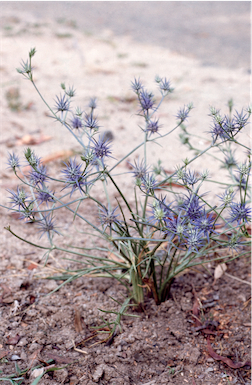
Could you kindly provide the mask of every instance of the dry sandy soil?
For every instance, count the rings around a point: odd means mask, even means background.
[[[213,277],[215,265],[209,264],[206,271],[202,268],[190,271],[175,280],[170,298],[158,307],[152,298],[147,299],[143,313],[131,311],[139,318],[124,317],[122,321],[122,332],[115,336],[110,345],[103,342],[107,335],[94,333],[93,327],[100,326],[102,313],[97,309],[117,309],[111,297],[123,302],[125,288],[109,279],[80,278],[46,297],[61,281],[44,279],[58,274],[67,269],[79,268],[78,264],[63,259],[60,253],[52,255],[48,261],[47,267],[43,268],[43,252],[11,236],[3,227],[9,225],[17,233],[32,242],[38,241],[38,235],[32,225],[21,226],[19,220],[5,209],[0,208],[1,225],[0,240],[1,297],[0,344],[0,379],[15,372],[15,362],[21,370],[30,369],[24,376],[23,384],[31,384],[34,379],[31,369],[46,362],[55,367],[67,366],[62,370],[46,373],[40,381],[41,384],[106,384],[123,385],[186,384],[195,385],[250,384],[250,365],[236,369],[210,355],[209,342],[216,353],[237,362],[247,362],[250,355],[250,285],[251,277],[249,259],[243,258],[229,263],[227,273],[215,282]],[[48,111],[31,84],[14,71],[22,59],[26,60],[30,47],[36,47],[37,51],[34,60],[35,83],[50,105],[54,104],[55,94],[59,95],[61,81],[77,89],[76,104],[86,108],[90,97],[97,96],[101,131],[111,131],[113,138],[113,156],[118,159],[128,153],[133,146],[141,141],[141,118],[136,115],[138,107],[130,86],[132,79],[140,77],[148,89],[156,93],[154,79],[157,74],[170,79],[175,90],[158,111],[163,133],[173,128],[178,108],[192,101],[194,105],[188,124],[188,130],[206,138],[194,142],[200,150],[206,147],[209,139],[207,135],[211,122],[208,115],[210,105],[216,106],[224,113],[228,113],[227,102],[232,97],[238,112],[249,103],[249,74],[244,70],[229,70],[201,67],[196,60],[185,58],[163,49],[134,43],[128,38],[117,38],[109,31],[101,31],[99,36],[84,34],[67,21],[56,24],[46,20],[42,25],[22,14],[17,17],[7,14],[1,17],[1,99],[1,145],[0,150],[1,204],[8,204],[6,189],[16,189],[17,180],[6,166],[8,152],[14,152],[21,156],[28,145],[47,162],[47,167],[54,176],[58,174],[70,151],[78,151],[78,146],[72,137],[48,117]],[[192,156],[180,143],[176,131],[162,142],[162,147],[152,146],[149,151],[149,162],[161,159],[166,169],[173,170],[187,156]],[[76,231],[69,218],[63,213],[57,219],[68,243],[76,240],[85,246],[88,241]],[[195,296],[193,286],[202,305],[202,322],[210,321],[213,334],[207,334],[195,328],[192,312]],[[225,171],[219,171],[219,165],[206,156],[193,165],[198,172],[208,167],[214,179],[224,181]],[[132,192],[132,178],[124,175],[119,181],[122,189],[129,197]],[[245,144],[251,140],[248,127],[240,138]],[[210,182],[205,188],[213,196],[219,192]],[[96,218],[93,207],[84,208],[90,218]],[[128,171],[125,161],[119,171]],[[244,155],[238,152],[237,156],[242,162]],[[130,155],[129,159],[132,163],[136,156]]]

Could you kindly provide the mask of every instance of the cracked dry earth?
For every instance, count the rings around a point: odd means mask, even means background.
[[[64,286],[59,290],[49,295],[63,280],[52,279],[68,269],[80,268],[81,264],[66,260],[59,252],[52,255],[44,268],[43,252],[14,238],[3,227],[9,225],[17,233],[32,242],[38,241],[38,236],[33,225],[22,226],[15,216],[0,207],[1,239],[0,262],[1,275],[0,286],[0,378],[15,373],[15,363],[22,370],[28,369],[22,384],[31,384],[34,379],[32,369],[38,365],[62,368],[45,374],[38,384],[129,385],[179,385],[183,384],[198,385],[250,384],[250,372],[251,274],[249,258],[240,258],[228,264],[227,272],[214,281],[214,263],[186,272],[174,280],[170,298],[159,306],[148,296],[142,313],[133,307],[127,312],[138,317],[122,317],[122,328],[108,344],[103,330],[98,334],[94,328],[103,324],[102,315],[107,321],[114,317],[99,310],[119,310],[112,298],[122,303],[126,295],[125,288],[111,279],[83,277]],[[6,57],[1,69],[3,84],[2,130],[1,141],[1,204],[8,204],[6,189],[16,189],[17,183],[10,170],[6,170],[5,160],[9,151],[19,154],[29,145],[46,160],[52,176],[59,173],[64,160],[76,149],[76,145],[56,127],[47,116],[48,112],[29,84],[17,75],[14,69],[32,46],[36,46],[38,53],[35,76],[42,93],[52,101],[59,89],[59,85],[63,80],[76,85],[76,77],[79,73],[80,101],[87,103],[89,97],[99,94],[100,118],[103,127],[109,128],[114,136],[115,157],[120,156],[119,143],[126,152],[138,137],[136,130],[139,122],[135,116],[137,107],[134,98],[130,99],[129,83],[135,75],[152,82],[156,73],[172,75],[178,90],[161,111],[162,124],[169,126],[178,107],[193,100],[195,105],[204,111],[204,116],[192,114],[191,130],[207,130],[210,122],[206,119],[209,103],[225,108],[227,99],[240,95],[235,99],[237,109],[246,105],[249,98],[249,75],[245,73],[201,68],[196,61],[184,58],[160,48],[136,45],[126,38],[117,39],[107,32],[98,37],[84,34],[69,24],[31,24],[25,16],[16,17],[5,15],[1,25],[2,52]],[[77,238],[80,245],[87,245],[87,239],[76,231],[78,224],[70,225],[71,220],[63,211],[57,219],[68,243]],[[169,139],[169,151],[159,154],[173,168],[179,161],[178,141],[175,135]],[[121,185],[131,194],[130,180],[124,177]],[[85,214],[94,219],[94,209],[87,205]],[[243,364],[239,368],[231,367],[236,362]],[[247,130],[243,139],[247,142],[249,135]],[[217,164],[211,164],[213,175]],[[0,380],[5,385],[11,382]],[[154,149],[153,156],[159,151]]]

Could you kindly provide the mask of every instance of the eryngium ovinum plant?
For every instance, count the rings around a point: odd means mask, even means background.
[[[202,151],[194,148],[190,141],[190,135],[183,124],[194,106],[190,104],[180,109],[176,116],[177,123],[171,131],[161,135],[157,112],[164,99],[173,91],[169,81],[165,78],[156,77],[155,81],[161,94],[159,104],[155,102],[153,93],[148,92],[138,78],[131,83],[132,90],[136,95],[139,107],[137,113],[142,116],[144,126],[139,133],[142,138],[134,149],[120,160],[114,159],[111,144],[99,132],[99,123],[95,113],[96,99],[91,99],[88,112],[82,112],[81,108],[72,109],[72,100],[75,94],[74,89],[61,85],[63,95],[56,96],[55,105],[51,108],[44,99],[34,82],[31,61],[36,49],[31,49],[27,63],[22,61],[22,68],[18,72],[29,79],[48,108],[53,118],[75,138],[80,147],[80,153],[64,164],[60,179],[52,178],[38,156],[28,147],[24,153],[26,164],[30,165],[30,171],[26,175],[21,170],[19,157],[13,153],[9,155],[8,163],[18,178],[21,184],[16,191],[9,191],[11,204],[10,211],[19,213],[22,220],[34,223],[38,230],[38,243],[34,244],[14,233],[10,227],[4,227],[15,236],[25,242],[46,250],[45,259],[55,250],[69,253],[73,260],[81,261],[83,268],[69,271],[65,278],[64,284],[85,274],[97,276],[113,277],[125,285],[129,293],[127,305],[130,297],[138,304],[144,304],[144,295],[152,295],[157,305],[168,298],[173,279],[187,268],[223,258],[227,261],[249,253],[250,236],[247,230],[250,219],[249,194],[250,148],[239,142],[239,135],[247,124],[251,113],[250,107],[233,114],[231,101],[228,115],[222,115],[216,108],[210,107],[212,125],[208,133],[211,144]],[[154,144],[179,127],[182,129],[180,136],[182,143],[188,146],[193,152],[192,160],[186,159],[181,167],[174,165],[174,172],[169,176],[160,163],[154,167],[147,163],[147,145]],[[57,212],[62,209],[69,211],[69,222],[77,217],[92,228],[103,241],[103,248],[93,246],[93,251],[99,251],[101,256],[93,255],[90,248],[69,246],[62,247],[57,243],[63,234],[57,223]],[[230,184],[222,182],[223,193],[216,197],[214,207],[209,203],[206,194],[201,193],[202,186],[206,180],[211,181],[208,171],[198,173],[192,169],[192,163],[213,148],[217,149],[222,155],[219,160],[230,176]],[[134,204],[129,204],[129,199],[117,184],[118,166],[142,146],[144,150],[143,159],[136,160],[128,176],[134,190]],[[79,207],[85,201],[93,201],[97,207],[98,226],[96,220],[92,222],[80,212]],[[235,150],[239,146],[243,147],[245,155],[243,163],[237,164],[234,154]],[[110,201],[110,189],[113,184],[120,198]],[[101,192],[99,201],[92,193],[94,185],[99,185]],[[49,186],[56,183],[62,185],[56,192]],[[112,157],[114,164],[111,168],[107,166],[107,159]],[[182,187],[179,194],[174,185]],[[216,152],[210,157],[218,158]],[[116,258],[107,258],[112,253]],[[225,249],[224,257],[220,249]],[[45,242],[41,244],[42,235]]]

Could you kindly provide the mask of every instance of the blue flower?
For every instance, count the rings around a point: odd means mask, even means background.
[[[92,110],[96,108],[97,107],[96,98],[94,97],[92,98],[90,98],[89,105],[89,106]]]
[[[147,127],[147,131],[150,135],[151,136],[153,134],[158,133],[158,131],[161,126],[159,124],[158,118],[157,120],[149,120]]]
[[[18,156],[13,153],[14,154],[10,154],[9,152],[8,165],[9,163],[9,168],[12,168],[15,172],[15,169],[20,167],[20,164]]]
[[[135,78],[134,81],[135,82],[131,82],[131,86],[134,92],[135,91],[136,93],[140,93],[139,92],[143,87],[141,82],[140,79],[136,80]]]
[[[190,221],[194,221],[198,219],[202,216],[202,209],[203,205],[204,204],[200,205],[200,200],[198,196],[194,194],[190,194],[189,196],[185,198],[183,203],[181,206],[185,212],[184,217],[188,219]]]
[[[67,98],[65,94],[64,93],[63,98],[60,94],[60,98],[57,96],[56,95],[57,100],[55,100],[56,104],[55,106],[56,112],[61,112],[68,111],[70,106],[70,102],[68,98]]]
[[[189,116],[189,113],[192,108],[193,108],[192,105],[188,105],[190,106],[184,106],[184,107],[179,109],[176,116],[177,119],[180,120],[181,123],[185,121]]]
[[[137,162],[134,160],[135,165],[133,165],[130,163],[129,163],[131,167],[132,165],[133,171],[130,172],[133,173],[134,177],[141,180],[143,178],[146,176],[148,168],[145,164],[145,161],[143,160],[142,159],[140,163],[139,157]]]
[[[70,196],[72,195],[75,190],[79,189],[79,190],[81,194],[83,193],[83,189],[82,187],[88,184],[86,180],[86,175],[83,175],[82,171],[81,170],[81,165],[76,163],[75,160],[70,159],[70,160],[68,164],[64,163],[65,164],[67,168],[61,172],[65,175],[65,183],[67,184],[65,188],[71,187],[72,189]]]
[[[71,121],[71,125],[73,129],[79,129],[83,127],[83,125],[81,119],[79,117],[75,116]]]
[[[197,228],[190,228],[192,229],[188,229],[188,230],[185,237],[186,241],[186,243],[190,251],[193,251],[198,252],[198,249],[204,245],[205,244],[204,235],[204,231]]]
[[[236,127],[237,131],[239,131],[248,124],[249,114],[243,114],[243,109],[240,114],[236,111],[236,115],[234,115],[234,120]]]
[[[55,200],[53,196],[50,196],[54,194],[53,193],[48,191],[39,191],[36,195],[38,203],[44,203],[48,204],[50,202],[54,202]]]
[[[224,122],[224,120],[220,121],[222,122],[218,122],[214,121],[214,124],[209,132],[210,133],[212,134],[213,142],[215,143],[219,137],[221,140],[225,140],[230,139],[229,135],[227,133],[223,128]]]
[[[118,215],[115,215],[115,211],[118,209],[118,205],[114,210],[107,210],[109,209],[99,207],[99,218],[102,226],[104,226],[104,231],[109,225],[110,229],[114,223],[115,224],[119,225],[120,223],[121,222],[117,220]]]
[[[154,194],[154,190],[158,188],[158,182],[156,180],[154,175],[152,174],[146,174],[142,179],[142,188],[145,190],[147,194],[151,194],[152,195]]]
[[[37,225],[39,229],[39,233],[40,231],[42,233],[40,237],[41,238],[45,233],[49,233],[49,234],[53,232],[58,234],[59,236],[60,234],[56,229],[55,224],[53,220],[52,214],[50,214],[43,216],[43,218],[41,220],[37,221]]]
[[[214,225],[215,217],[213,213],[206,213],[205,210],[204,210],[200,218],[198,218],[195,222],[195,226],[199,228],[199,230],[202,230],[205,237],[207,237],[208,243],[209,241],[209,236],[210,234],[215,232],[214,229]]]
[[[153,99],[154,95],[151,93],[149,93],[145,90],[143,88],[140,92],[139,99],[140,97],[140,102],[142,110],[148,112],[148,110],[152,109],[154,104],[154,100]]]
[[[198,182],[201,178],[196,175],[198,174],[194,171],[189,170],[188,172],[183,172],[183,176],[182,177],[183,182],[187,187],[187,185],[191,185],[192,186]]]
[[[177,215],[171,212],[165,219],[165,223],[166,227],[165,233],[169,236],[170,240],[174,238],[176,236],[178,237],[179,243],[185,237],[187,229],[186,220],[182,216],[182,212],[181,212]]]
[[[169,82],[166,78],[162,78],[160,82],[159,83],[159,87],[162,92],[166,94],[169,93],[170,93],[174,90],[173,89],[171,86],[170,81]]]
[[[166,197],[162,198],[160,199],[162,200],[155,200],[153,204],[151,205],[153,214],[152,216],[148,218],[148,221],[151,223],[155,223],[157,222],[161,224],[166,218],[166,217],[170,215],[171,211],[169,207],[171,204],[171,203],[167,205],[165,202],[166,198]]]
[[[250,221],[250,218],[251,208],[246,207],[246,204],[244,203],[232,203],[230,206],[230,222],[234,222],[237,221],[239,225],[240,223],[245,221],[246,222]]]
[[[46,174],[46,167],[43,165],[37,165],[36,170],[33,169],[29,174],[30,181],[33,185],[38,186],[36,185],[41,184],[42,185],[48,177]]]
[[[19,189],[19,187],[17,187],[17,193],[13,192],[15,191],[7,190],[12,196],[8,198],[10,199],[12,204],[13,204],[13,207],[18,206],[19,211],[22,208],[26,208],[27,204],[27,201],[29,198],[27,194],[23,189]],[[30,201],[29,203],[31,203]]]
[[[100,137],[100,135],[98,140],[97,140],[93,138],[91,140],[94,145],[94,146],[91,147],[96,158],[97,158],[103,161],[104,158],[107,157],[111,157],[110,142],[112,142],[108,140],[104,140],[104,137]]]
[[[84,124],[86,127],[91,129],[92,130],[97,131],[99,128],[98,121],[96,117],[95,117],[91,114],[92,115],[85,114],[85,117]]]

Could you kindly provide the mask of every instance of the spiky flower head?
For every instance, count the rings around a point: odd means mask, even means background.
[[[239,131],[243,128],[248,124],[248,120],[250,115],[249,113],[247,114],[243,112],[243,109],[239,114],[236,110],[236,114],[234,116],[234,122],[236,126],[237,131]]]
[[[77,116],[75,116],[71,121],[71,126],[73,129],[77,129],[77,130],[82,128],[83,126],[81,119]]]
[[[165,222],[166,230],[164,231],[168,236],[170,240],[174,238],[176,236],[177,236],[180,243],[182,239],[183,239],[186,233],[187,229],[186,222],[185,218],[183,218],[181,210],[177,215],[171,212],[167,217],[166,215]]]
[[[104,230],[108,227],[110,227],[111,228],[113,224],[115,224],[119,225],[120,223],[117,218],[118,217],[118,213],[116,216],[115,213],[118,208],[117,206],[114,210],[109,210],[104,207],[104,208],[99,207],[99,217],[101,225],[104,226]]]
[[[209,170],[205,169],[207,170],[203,170],[201,173],[201,178],[203,181],[207,179],[208,178],[210,178],[209,174]]]
[[[189,116],[189,114],[192,108],[193,108],[193,104],[191,103],[186,106],[183,106],[185,107],[179,109],[177,113],[176,117],[180,122],[181,123],[185,121]]]
[[[145,162],[143,158],[140,163],[140,159],[138,158],[137,162],[135,159],[134,162],[136,164],[132,165],[133,164],[129,163],[130,165],[133,169],[134,170],[130,172],[133,173],[134,177],[140,179],[140,180],[145,177],[148,172],[148,168],[145,164]]]
[[[78,189],[82,195],[83,191],[83,186],[85,186],[88,184],[86,179],[86,175],[83,175],[82,171],[81,170],[81,164],[77,164],[75,160],[70,159],[69,163],[64,163],[66,167],[67,168],[61,172],[64,174],[66,186],[63,188],[72,188],[72,190],[70,196],[72,195],[74,191]]]
[[[37,165],[35,170],[34,168],[29,174],[30,183],[36,186],[40,184],[40,185],[44,185],[43,184],[48,177],[47,175],[47,171],[45,166],[43,165]]]
[[[54,202],[55,200],[53,196],[55,194],[47,189],[46,191],[40,190],[36,195],[37,200],[40,204],[44,203],[48,204],[50,202]]]
[[[212,129],[208,132],[212,135],[213,141],[214,144],[217,140],[219,138],[223,141],[231,138],[229,136],[227,131],[223,128],[225,125],[224,118],[223,120],[220,116],[220,119],[215,118],[213,125],[211,128]]]
[[[8,162],[7,160],[10,169],[11,167],[15,173],[16,168],[19,168],[20,166],[20,164],[19,157],[15,154],[14,153],[12,154],[9,153]]]
[[[90,110],[95,110],[93,109],[97,108],[97,106],[96,97],[92,97],[94,98],[90,98],[89,105],[88,106],[92,109]]]
[[[65,93],[62,98],[61,94],[60,97],[56,96],[57,100],[55,100],[56,104],[55,106],[56,112],[60,112],[69,111],[70,106],[70,102]]]
[[[160,199],[160,201],[156,199],[154,201],[152,204],[152,210],[153,214],[149,219],[150,222],[157,222],[162,223],[163,220],[168,216],[170,212],[170,208],[168,207],[172,204],[166,204],[165,199],[166,201],[166,197]]]
[[[92,149],[88,146],[89,147],[86,147],[82,155],[81,156],[81,160],[85,162],[87,166],[88,165],[94,163],[95,159],[95,155]]]
[[[158,131],[161,126],[159,125],[159,121],[158,119],[156,120],[149,120],[146,131],[148,132],[150,136],[153,134],[158,133]]]
[[[201,179],[195,171],[192,171],[190,170],[187,172],[183,170],[184,171],[182,179],[184,184],[184,185],[189,186],[187,185],[193,186]]]
[[[142,179],[142,187],[146,192],[148,194],[154,195],[154,189],[155,191],[158,187],[158,182],[156,180],[154,175],[152,174],[146,174]]]
[[[200,218],[198,218],[195,222],[195,227],[196,227],[203,231],[204,236],[207,237],[208,243],[209,241],[209,235],[214,232],[214,227],[215,217],[213,213],[206,213],[204,208],[204,210]]]
[[[76,95],[76,91],[72,85],[71,87],[67,88],[69,89],[65,91],[66,95],[70,97],[71,98],[75,96]]]
[[[229,169],[236,166],[237,164],[237,162],[234,155],[234,151],[233,153],[230,149],[225,156],[224,162],[225,162],[224,168],[225,166],[228,170]]]
[[[234,189],[231,187],[227,189],[223,194],[219,196],[219,195],[217,196],[221,199],[222,203],[223,201],[222,206],[229,206],[233,201],[235,193],[234,194]]]
[[[151,93],[150,93],[143,89],[140,90],[139,99],[142,111],[145,113],[145,112],[149,113],[147,112],[151,109],[153,109],[154,103],[154,95]]]
[[[91,130],[98,131],[100,126],[98,124],[98,119],[91,114],[92,115],[85,114],[84,124],[86,128],[89,128]]]
[[[199,248],[200,248],[205,244],[204,235],[204,231],[199,229],[200,228],[189,228],[185,236],[186,241],[186,245],[187,245],[189,250],[197,253]]]
[[[111,141],[110,140],[106,140],[105,141],[104,136],[99,136],[99,139],[97,140],[94,138],[91,139],[91,140],[94,145],[91,147],[96,158],[97,158],[103,161],[105,157],[111,157],[110,153],[111,154],[112,153],[110,149],[111,143],[110,145]]]
[[[202,213],[202,208],[204,205],[205,204],[200,204],[200,197],[192,193],[190,193],[184,200],[183,204],[181,207],[185,212],[184,216],[189,222],[194,221],[201,217]]]
[[[41,220],[37,221],[37,227],[39,228],[39,232],[41,232],[42,233],[40,237],[41,238],[44,234],[48,233],[46,234],[52,235],[52,233],[55,233],[59,235],[61,234],[56,230],[54,219],[51,213],[47,215],[42,215],[43,218]]]
[[[249,176],[251,168],[251,162],[248,162],[248,165],[247,162],[243,162],[245,163],[240,163],[238,166],[238,170],[234,170],[237,172],[242,176]]]
[[[168,95],[166,94],[170,93],[174,90],[171,86],[170,81],[165,78],[162,78],[159,82],[159,87],[162,93],[163,94]]]
[[[232,203],[230,206],[230,222],[232,223],[236,221],[237,221],[239,225],[242,222],[247,222],[251,221],[251,208],[247,207],[245,203]]]
[[[139,78],[138,81],[135,77],[134,82],[131,82],[131,88],[132,88],[134,92],[139,93],[139,92],[143,87],[141,82]]]
[[[17,193],[11,190],[6,190],[12,195],[8,198],[10,199],[12,204],[13,204],[13,207],[18,206],[19,211],[21,209],[19,208],[24,208],[28,205],[27,200],[28,202],[29,197],[26,192],[18,187],[17,188]]]
[[[25,157],[27,160],[27,161],[32,168],[35,168],[39,166],[40,164],[41,159],[37,156],[35,154],[30,148],[27,148],[24,153]]]

